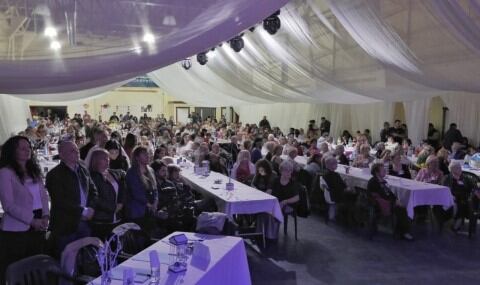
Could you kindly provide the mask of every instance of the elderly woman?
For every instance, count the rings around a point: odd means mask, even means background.
[[[283,160],[282,160],[281,156],[282,154],[283,146],[279,145],[275,145],[274,149],[273,150],[273,156],[272,156],[270,161],[272,164],[273,170],[277,172],[278,172],[279,168],[279,166]]]
[[[427,144],[425,144],[419,153],[418,156],[416,163],[418,166],[422,166],[426,161],[429,156],[435,153],[435,151],[433,147]]]
[[[452,161],[449,166],[450,174],[449,174],[443,178],[442,184],[449,187],[454,198],[455,205],[446,211],[441,207],[435,207],[435,211],[436,215],[439,219],[442,225],[449,217],[453,216],[454,222],[451,229],[456,232],[460,229],[463,219],[469,217],[469,198],[471,197],[472,191],[477,186],[471,184],[470,180],[464,178],[462,171],[462,167],[461,163],[457,161]]]
[[[110,233],[117,221],[118,221],[126,199],[126,193],[125,172],[122,170],[115,170],[109,168],[110,161],[109,156],[109,152],[103,149],[97,149],[92,154],[89,167],[90,169],[91,177],[98,191],[98,200],[93,219],[93,230],[96,236],[103,239]]]
[[[345,189],[346,191],[347,186],[339,174],[335,170],[337,169],[338,163],[336,158],[332,156],[325,157],[325,168],[326,170],[324,176],[323,174],[323,179],[326,184],[328,188],[323,190],[327,190],[330,197],[331,202],[338,204],[343,202],[344,195]],[[333,220],[335,217],[335,208],[331,207],[328,214],[329,215],[329,219]]]
[[[430,155],[426,160],[426,168],[421,169],[418,173],[415,179],[415,180],[423,182],[431,183],[436,184],[440,184],[443,178],[443,174],[441,170],[439,168],[439,162],[438,158],[434,155]]]
[[[271,194],[272,192],[273,183],[276,177],[276,176],[273,172],[271,165],[267,160],[263,159],[262,159],[258,161],[257,162],[255,166],[256,168],[256,172],[254,177],[252,181],[252,187],[253,187],[264,192]]]
[[[370,163],[374,160],[373,159],[370,155],[370,146],[367,144],[363,144],[362,146],[361,144],[360,150],[355,159],[353,163],[354,168],[355,167],[362,168],[369,168]]]
[[[371,169],[372,178],[368,181],[367,190],[376,201],[377,208],[377,212],[381,213],[382,216],[389,216],[393,214],[396,218],[394,228],[395,234],[407,240],[414,240],[410,232],[410,222],[405,208],[401,206],[396,196],[389,188],[385,179],[386,173],[383,163],[374,163]]]
[[[250,152],[247,150],[241,150],[238,155],[237,157],[237,161],[233,166],[231,174],[232,178],[238,181],[243,183],[247,183],[250,177],[254,175],[255,173],[255,166],[252,162],[251,164]]]
[[[308,159],[307,165],[304,166],[304,169],[313,176],[317,174],[321,170],[322,166],[322,154],[318,153],[317,153],[313,155]]]
[[[337,145],[334,151],[334,154],[337,159],[338,163],[338,164],[345,165],[349,165],[349,161],[345,154],[345,149],[343,145],[341,144],[339,145]]]
[[[295,160],[295,159],[298,155],[298,151],[296,147],[291,146],[287,148],[287,156],[288,156],[287,160],[288,160],[293,164],[294,168],[294,172],[297,173],[301,168],[301,166]]]
[[[293,166],[290,161],[285,161],[281,163],[279,168],[280,176],[276,178],[272,185],[272,195],[276,197],[278,200],[283,213],[288,213],[292,212],[295,204],[299,201],[299,197],[300,185],[292,179],[293,170]],[[279,222],[272,217],[273,216],[268,215],[268,219],[265,224],[266,232],[266,237],[269,239],[277,239],[278,237]]]
[[[411,179],[411,173],[410,173],[408,165],[402,163],[402,157],[400,152],[396,152],[392,154],[391,153],[391,158],[389,166],[389,171],[388,171],[391,176],[401,177],[402,178]]]
[[[442,172],[444,175],[448,175],[450,173],[449,168],[449,152],[445,148],[441,148],[441,149],[437,151],[437,157],[439,161],[439,168]]]

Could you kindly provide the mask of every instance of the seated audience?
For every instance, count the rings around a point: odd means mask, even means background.
[[[414,240],[410,232],[410,221],[407,215],[406,209],[401,205],[397,197],[388,186],[386,179],[385,181],[386,172],[383,164],[379,163],[376,163],[372,165],[371,173],[373,177],[368,181],[367,190],[376,201],[377,213],[379,213],[383,216],[387,216],[394,215],[396,222],[394,226],[395,234],[407,240]]]
[[[255,164],[256,171],[255,175],[252,181],[252,187],[253,187],[264,192],[266,192],[270,194],[272,193],[273,181],[274,183],[276,177],[275,173],[274,173],[270,163],[266,160],[262,159],[257,161],[256,166]]]
[[[249,179],[255,174],[255,166],[250,160],[250,154],[248,150],[242,150],[238,153],[237,162],[233,165],[232,169],[231,178],[243,183],[248,183]]]

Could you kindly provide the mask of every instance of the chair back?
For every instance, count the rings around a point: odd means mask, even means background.
[[[297,211],[297,216],[305,218],[309,216],[311,211],[310,205],[310,201],[309,197],[308,192],[305,186],[301,186],[300,189],[299,196],[299,200],[296,211]]]
[[[309,172],[302,168],[303,169],[300,169],[298,176],[298,182],[306,187],[308,193],[311,193],[312,183],[313,178],[311,174]]]
[[[119,235],[122,246],[122,253],[130,255],[133,255],[138,253],[152,244],[151,237],[136,224],[132,223],[123,224],[116,227],[112,232],[115,234]]]
[[[21,260],[14,263],[9,266],[6,271],[6,284],[9,285],[54,285],[59,284],[61,270],[59,265],[56,260],[49,256],[43,255],[36,255]]]
[[[474,187],[473,188],[472,190],[475,190],[480,188],[480,178],[475,174],[465,171],[463,171],[462,174],[463,178],[470,184]]]

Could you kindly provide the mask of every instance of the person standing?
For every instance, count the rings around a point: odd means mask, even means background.
[[[271,127],[269,121],[268,121],[266,116],[263,116],[263,118],[259,123],[260,130],[261,129],[271,129]]]
[[[0,224],[0,284],[5,284],[4,275],[7,267],[12,263],[27,257],[41,253],[49,220],[48,196],[43,184],[40,168],[33,155],[33,150],[28,138],[21,136],[16,136],[7,140],[2,148],[0,163],[0,201],[4,210],[4,214]]]
[[[320,132],[323,136],[324,133],[326,133],[330,134],[330,130],[331,122],[324,117],[321,117]]]
[[[56,254],[59,256],[67,244],[71,242],[91,235],[91,231],[87,222],[93,218],[98,197],[98,193],[95,185],[87,169],[79,163],[79,151],[77,146],[74,142],[68,141],[62,141],[58,146],[61,163],[50,171],[47,175],[46,180],[46,185],[51,198],[51,225],[52,235],[55,242]]]

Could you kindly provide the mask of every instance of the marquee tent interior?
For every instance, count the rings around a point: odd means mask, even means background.
[[[257,122],[262,115],[267,115],[273,124],[282,127],[305,127],[308,120],[326,116],[332,121],[332,132],[335,136],[343,129],[355,130],[369,128],[377,131],[385,121],[392,121],[398,103],[402,103],[411,139],[418,143],[426,134],[426,126],[433,116],[437,118],[442,106],[448,107],[447,122],[456,122],[464,134],[477,144],[480,140],[477,109],[479,105],[480,0],[413,1],[409,0],[307,0],[265,0],[259,1],[237,0],[191,2],[187,1],[118,1],[117,7],[107,7],[100,1],[48,1],[0,1],[0,83],[2,122],[0,126],[0,135],[3,139],[19,129],[28,115],[28,100],[56,102],[83,99],[99,95],[122,85],[134,76],[146,74],[168,95],[196,106],[233,106],[243,122]],[[279,9],[282,27],[272,36],[262,28],[261,21]],[[242,33],[244,48],[239,52],[234,52],[226,41]],[[206,52],[208,63],[202,66],[195,61],[195,54]],[[58,35],[45,36],[44,31],[50,25],[58,28]],[[186,57],[191,57],[192,67],[186,71],[180,63]],[[63,47],[55,52],[49,49],[55,40]]]

